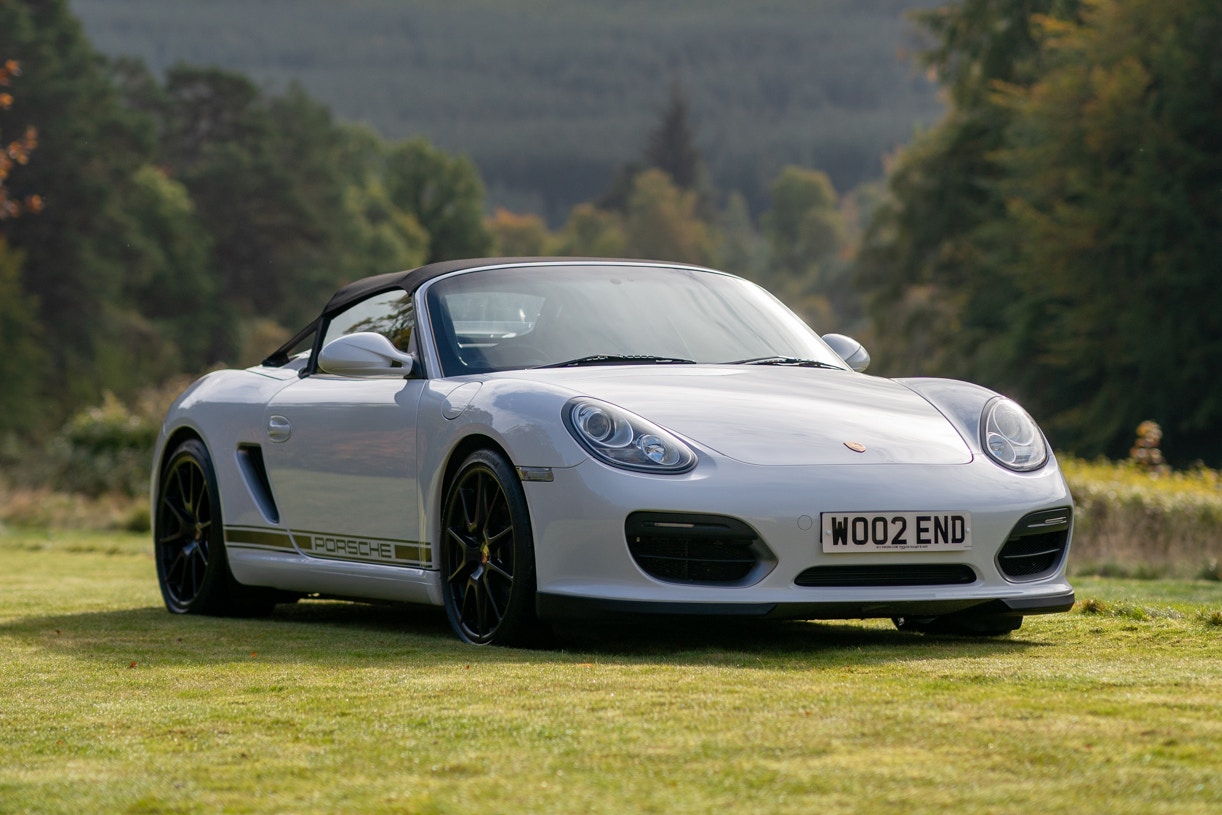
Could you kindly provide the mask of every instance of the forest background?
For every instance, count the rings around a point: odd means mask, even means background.
[[[461,0],[444,4],[382,0],[163,3],[137,0],[0,0],[0,453],[7,473],[34,456],[67,481],[99,491],[123,474],[113,463],[147,444],[166,394],[216,364],[254,364],[347,280],[445,258],[491,254],[559,254],[652,257],[716,265],[764,283],[822,331],[852,332],[872,350],[877,374],[967,377],[1019,398],[1041,422],[1059,451],[1125,456],[1138,423],[1152,418],[1167,432],[1162,447],[1175,464],[1222,464],[1222,104],[1222,8],[1208,0],[963,0],[943,6],[898,0],[648,3]],[[80,467],[104,453],[107,467]],[[148,476],[135,465],[131,489]]]

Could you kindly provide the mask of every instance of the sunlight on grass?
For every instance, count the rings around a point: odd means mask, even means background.
[[[173,617],[161,608],[148,541],[138,536],[11,534],[0,536],[0,679],[6,690],[0,714],[0,810],[39,813],[97,811],[154,813],[239,812],[762,812],[1213,812],[1222,804],[1216,749],[1222,734],[1222,584],[1083,579],[1075,612],[1031,619],[1009,639],[959,640],[900,633],[885,621],[740,627],[707,622],[694,627],[577,629],[557,651],[481,649],[459,644],[435,611],[313,601],[282,607],[268,620]]]

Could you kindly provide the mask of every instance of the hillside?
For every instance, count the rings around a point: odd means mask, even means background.
[[[492,203],[562,218],[572,204],[595,196],[605,187],[615,164],[635,158],[674,82],[680,82],[690,98],[699,145],[720,189],[741,189],[757,209],[766,203],[766,187],[783,164],[794,163],[826,169],[841,190],[882,175],[881,158],[942,113],[933,85],[917,74],[908,55],[919,45],[907,9],[931,5],[930,0],[731,0],[658,4],[635,0],[345,0],[219,0],[167,3],[162,0],[70,0],[93,44],[105,54],[138,56],[157,72],[177,62],[220,66],[249,75],[275,89],[295,81],[346,120],[366,122],[390,139],[422,134],[445,150],[469,153],[481,169]]]

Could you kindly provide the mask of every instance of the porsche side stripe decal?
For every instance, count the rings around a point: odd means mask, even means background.
[[[426,543],[388,539],[370,539],[352,538],[324,533],[293,530],[294,535],[302,552],[313,557],[401,566],[426,567],[431,566],[431,546]]]
[[[243,548],[292,552],[296,552],[291,536],[286,532],[265,528],[237,527],[225,526],[225,538],[226,546],[233,548]]]
[[[297,530],[289,532],[267,528],[227,526],[225,530],[226,546],[235,549],[245,549],[280,552],[287,554],[300,554],[326,559],[374,563],[397,566],[430,568],[432,564],[432,547],[429,543],[388,539],[374,539],[352,538],[330,534]]]

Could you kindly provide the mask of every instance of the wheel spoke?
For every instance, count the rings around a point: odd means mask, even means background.
[[[187,561],[184,550],[179,550],[173,561],[166,569],[166,579],[167,583],[180,589],[174,593],[179,597],[185,580],[185,573]]]
[[[179,503],[188,517],[193,515],[189,485],[184,482],[184,478],[190,475],[184,472],[190,468],[186,465],[180,465],[173,470],[174,483]]]
[[[502,539],[513,533],[513,529],[512,524],[508,524],[498,532],[494,533],[485,532],[485,537],[490,545],[494,545],[499,544]]]
[[[458,508],[461,518],[455,520],[461,520],[461,525],[466,529],[468,533],[474,528],[471,510],[469,505],[468,490],[458,490],[458,501],[460,505]]]
[[[485,591],[481,593],[481,612],[480,616],[481,630],[485,632],[492,632],[501,622],[503,615],[497,607],[494,599],[489,592]]]
[[[480,506],[481,510],[480,525],[485,529],[492,515],[492,507],[501,494],[498,484],[488,475],[480,472],[478,481],[480,490]]]
[[[512,583],[513,578],[513,574],[508,570],[499,562],[490,560],[486,567],[491,574],[499,576],[508,583]]]
[[[178,524],[180,529],[185,528],[188,524],[188,512],[178,504],[171,500],[168,495],[163,499],[162,508],[169,511],[170,514]]]
[[[447,557],[447,570],[449,574],[448,581],[452,583],[461,578],[465,578],[470,572],[473,565],[479,566],[480,558],[480,548],[477,542],[472,539],[470,535],[452,526],[446,530],[448,538],[456,544],[458,557]],[[464,520],[463,525],[467,525]]]
[[[192,501],[191,506],[194,511],[196,522],[203,520],[207,513],[207,487],[202,472],[192,466],[190,474],[192,490]]]

